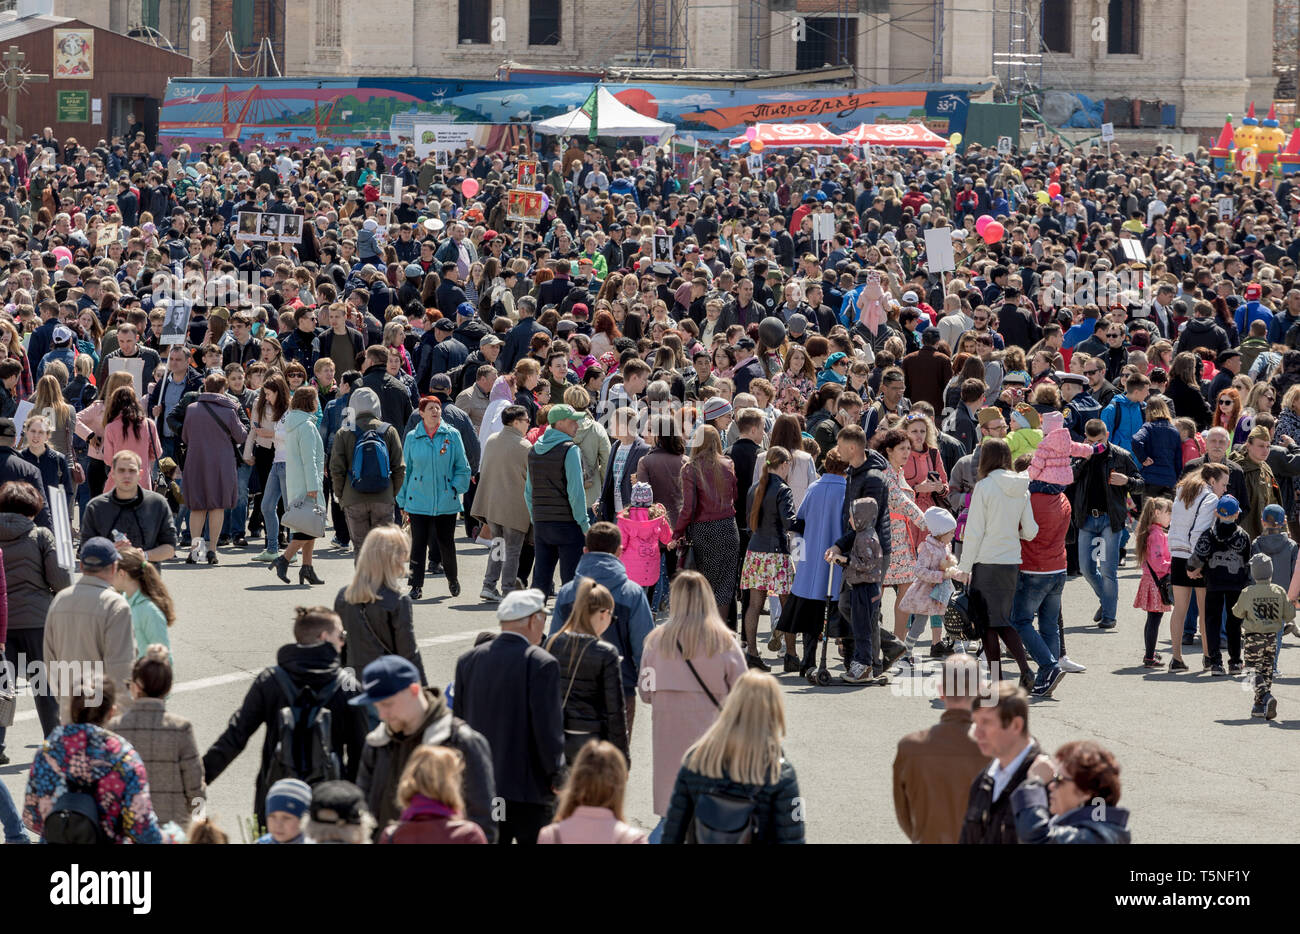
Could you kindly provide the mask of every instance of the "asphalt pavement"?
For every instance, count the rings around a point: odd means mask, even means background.
[[[1280,716],[1273,722],[1250,719],[1251,695],[1240,680],[1201,674],[1199,647],[1184,649],[1193,672],[1177,675],[1141,668],[1143,612],[1131,608],[1139,576],[1131,560],[1121,569],[1119,626],[1104,632],[1091,622],[1098,603],[1082,577],[1068,581],[1064,603],[1068,654],[1089,669],[1066,677],[1052,698],[1032,702],[1030,730],[1049,752],[1070,739],[1095,739],[1113,751],[1122,765],[1122,804],[1132,810],[1131,827],[1135,843],[1293,842],[1300,834],[1300,647],[1287,636],[1274,689]],[[796,675],[776,674],[783,687],[788,728],[785,749],[798,774],[811,843],[905,843],[894,816],[891,769],[897,739],[938,720],[936,669],[921,648],[919,670],[904,669],[887,687],[812,687]],[[267,566],[250,561],[259,548],[223,552],[218,567],[169,562],[164,576],[178,609],[171,640],[177,683],[167,709],[192,721],[202,751],[221,733],[257,673],[274,662],[276,648],[292,640],[292,611],[297,605],[330,605],[351,575],[351,554],[323,548],[315,563],[326,584],[318,587],[281,584]],[[415,606],[416,634],[431,683],[443,687],[452,679],[456,661],[480,631],[496,628],[494,605],[478,601],[487,548],[459,541],[462,595],[451,599],[442,576],[426,579],[425,598]],[[250,813],[262,739],[260,730],[243,753],[209,789],[208,813],[239,840],[239,827]],[[643,704],[636,717],[626,809],[629,822],[652,828],[651,711]],[[5,746],[12,764],[0,768],[0,779],[21,803],[27,771],[42,739],[31,698],[22,697]],[[1160,651],[1168,656],[1167,621]],[[886,595],[886,619],[891,618],[892,595]],[[832,649],[833,674],[843,673]],[[759,625],[765,643],[767,616]]]

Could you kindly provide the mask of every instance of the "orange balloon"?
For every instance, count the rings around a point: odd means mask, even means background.
[[[762,139],[753,139],[749,144],[751,152],[760,153],[766,148],[766,145]]]

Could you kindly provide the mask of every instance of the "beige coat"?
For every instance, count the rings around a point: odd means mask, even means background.
[[[642,700],[652,706],[654,814],[663,817],[667,814],[673,788],[685,751],[704,734],[716,718],[718,711],[686,664],[674,650],[667,655],[660,651],[655,632],[644,643],[638,690]],[[692,658],[691,663],[719,705],[723,704],[731,688],[747,668],[743,653],[738,644],[733,644],[726,651],[711,657]]]
[[[532,447],[520,432],[511,426],[507,426],[487,440],[482,452],[478,485],[472,505],[472,514],[493,525],[526,532],[532,525],[524,493],[528,471],[528,456]]]
[[[130,710],[110,721],[109,728],[131,742],[141,757],[147,770],[151,800],[159,824],[175,821],[183,829],[207,796],[201,758],[191,722],[166,711],[164,699],[141,698],[134,701]]]
[[[96,663],[102,664],[103,677],[113,681],[117,690],[117,705],[124,712],[132,702],[125,686],[136,658],[131,611],[127,600],[106,581],[83,573],[72,586],[55,595],[50,605],[44,630],[44,653],[50,690],[59,698],[61,723],[70,724],[71,678],[93,674]]]

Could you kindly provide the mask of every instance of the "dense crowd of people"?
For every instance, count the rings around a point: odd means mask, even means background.
[[[151,149],[139,138],[90,148],[45,132],[0,161],[0,537],[8,605],[0,646],[13,661],[95,660],[104,676],[37,699],[46,745],[32,773],[22,819],[32,834],[151,841],[225,836],[187,810],[266,724],[254,809],[261,842],[643,842],[622,811],[637,697],[652,708],[655,842],[802,842],[798,779],[782,752],[784,702],[772,669],[817,679],[819,644],[835,645],[846,685],[884,685],[894,673],[942,659],[946,711],[939,726],[902,742],[895,771],[900,826],[915,841],[1128,842],[1115,757],[1091,741],[1069,742],[1049,760],[1028,733],[1029,705],[1087,666],[1066,652],[1062,595],[1067,578],[1081,574],[1096,597],[1095,626],[1130,638],[1135,666],[1192,674],[1183,650],[1199,645],[1205,672],[1252,679],[1254,717],[1278,715],[1270,684],[1296,604],[1300,457],[1300,189],[1284,178],[1217,177],[1204,154],[1036,147],[1030,154],[833,151],[766,154],[759,172],[739,152],[708,150],[692,161],[640,146],[456,151],[447,161],[381,150]],[[325,585],[312,560],[321,548],[352,550],[357,570],[330,605],[300,609],[288,642],[204,754],[189,723],[166,712],[174,607],[159,570],[167,563],[264,562],[282,583]],[[458,659],[453,697],[427,683],[412,629],[414,608],[466,584],[495,607],[502,630]],[[532,159],[547,208],[537,223],[509,222],[505,194]],[[256,239],[245,212],[302,216],[297,243]],[[931,269],[926,240],[936,230],[952,244],[956,269]],[[463,581],[458,553],[486,545],[484,581]],[[1123,562],[1142,573],[1132,615],[1118,600]],[[114,787],[118,808],[70,800],[82,791]],[[57,557],[78,529],[80,575]],[[26,837],[4,794],[5,838]],[[1098,796],[1112,806],[1102,822],[1079,813]],[[398,176],[399,201],[380,197],[385,175]],[[938,776],[935,754],[970,766]],[[830,240],[813,232],[821,214],[832,215]]]

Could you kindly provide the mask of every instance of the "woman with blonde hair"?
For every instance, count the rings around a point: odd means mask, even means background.
[[[668,622],[652,631],[644,642],[638,688],[641,700],[652,706],[654,814],[666,818],[674,782],[685,751],[710,727],[735,683],[748,668],[742,650],[719,616],[711,587],[703,575],[695,571],[680,571],[672,582],[670,593],[671,614]],[[663,822],[650,837],[654,843]]]
[[[337,593],[333,608],[343,622],[346,633],[346,655],[348,666],[361,673],[368,664],[385,655],[398,655],[412,662],[419,671],[422,686],[427,682],[413,627],[413,609],[411,597],[403,591],[411,547],[407,532],[395,525],[383,525],[372,530],[366,536],[357,557],[352,581]]]
[[[72,458],[75,420],[76,414],[72,406],[65,401],[59,380],[53,374],[45,374],[37,382],[35,392],[31,400],[34,414],[43,415],[47,420],[50,432],[49,443],[54,450],[66,457]]]
[[[461,788],[465,762],[460,752],[448,746],[419,744],[412,751],[400,778],[396,797],[401,808],[401,817],[383,830],[376,842],[380,844],[484,844],[488,842],[482,829],[472,821],[465,819],[465,806]]]
[[[629,769],[623,753],[611,743],[598,740],[585,744],[573,762],[559,800],[553,823],[541,829],[537,839],[537,844],[643,844],[647,842],[647,833],[625,823],[623,805]]]
[[[773,676],[750,671],[739,678],[716,720],[703,736],[687,750],[675,780],[663,836],[663,843],[744,843],[797,844],[805,842],[804,821],[798,817],[799,786],[793,765],[783,756],[782,743],[787,731],[780,688]],[[736,800],[748,800],[748,807],[735,807]],[[731,799],[727,806],[719,807],[719,799]]]
[[[586,744],[594,740],[607,740],[630,759],[626,717],[626,707],[620,674],[621,658],[616,648],[600,638],[613,622],[615,604],[611,591],[590,578],[581,578],[568,619],[546,644],[546,649],[559,662],[561,673],[561,692],[564,721],[566,761],[573,762]]]

